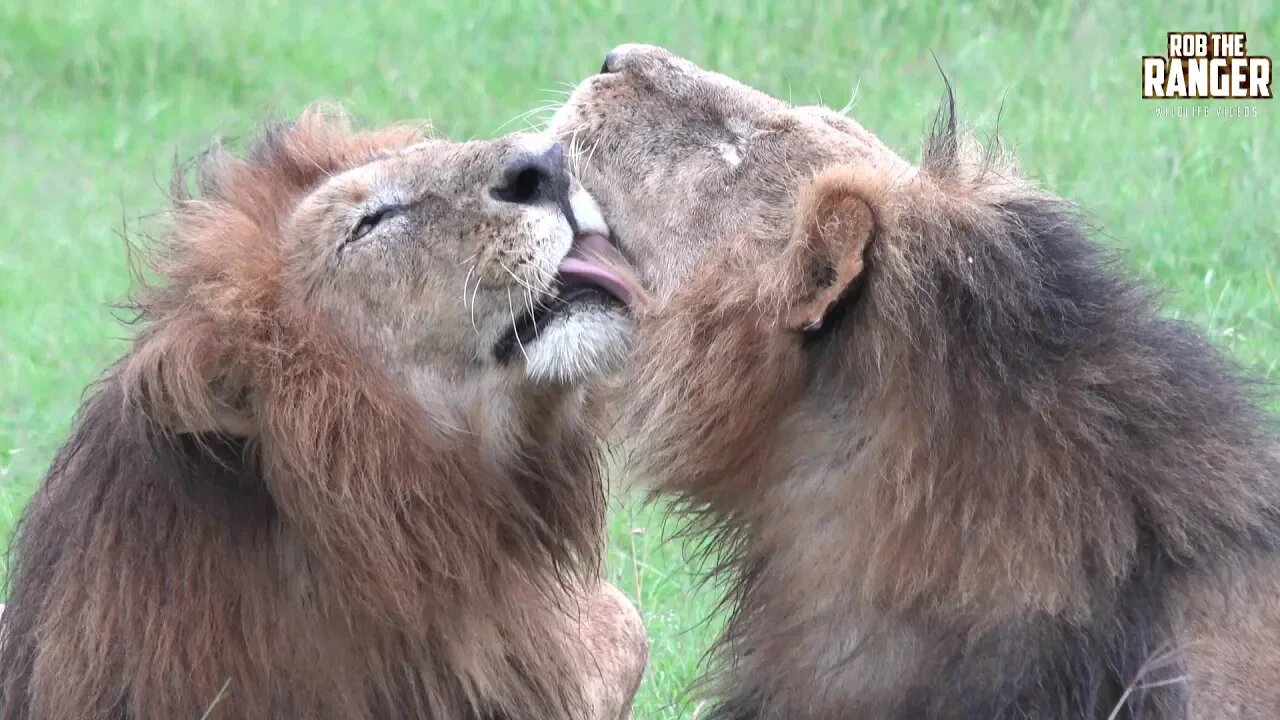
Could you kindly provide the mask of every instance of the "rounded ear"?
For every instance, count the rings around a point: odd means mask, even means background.
[[[127,395],[137,402],[152,419],[174,433],[215,433],[247,437],[257,434],[257,425],[250,404],[248,384],[242,373],[234,372],[221,350],[195,334],[159,332],[140,339],[122,364],[121,377]]]
[[[867,184],[861,174],[849,167],[842,166],[821,172],[802,192],[798,200],[795,226],[790,243],[779,260],[781,264],[773,279],[783,308],[782,317],[786,328],[798,331],[814,331],[821,328],[826,317],[860,280],[864,270],[864,256],[875,231],[875,216],[866,197]]]

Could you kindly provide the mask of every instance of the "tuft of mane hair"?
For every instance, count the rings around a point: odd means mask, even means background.
[[[92,388],[67,439],[26,511],[10,549],[9,603],[0,621],[0,715],[11,720],[66,718],[104,719],[219,717],[247,719],[390,717],[450,718],[567,717],[581,702],[557,623],[575,581],[592,577],[599,564],[604,507],[596,445],[586,426],[532,415],[512,419],[510,457],[484,452],[471,429],[443,427],[436,416],[353,350],[308,306],[298,278],[289,276],[280,228],[299,199],[329,176],[421,140],[412,127],[355,133],[340,114],[312,109],[293,122],[274,126],[242,158],[216,147],[197,160],[193,195],[179,173],[169,231],[149,249],[152,276],[135,301],[141,327],[130,350]]]
[[[1256,385],[1194,328],[1161,315],[1153,297],[1125,277],[1103,250],[1088,240],[1075,207],[1028,184],[999,149],[984,149],[958,129],[950,87],[917,173],[906,179],[848,165],[821,172],[799,198],[797,227],[804,228],[831,193],[844,193],[869,207],[874,222],[861,279],[830,311],[820,331],[791,332],[785,315],[809,285],[831,279],[830,264],[803,273],[817,255],[800,229],[783,258],[760,269],[728,257],[726,270],[704,272],[642,326],[623,427],[635,437],[633,459],[709,536],[717,576],[728,580],[730,617],[711,659],[712,718],[746,720],[852,717],[917,718],[1179,718],[1187,715],[1183,620],[1175,605],[1190,579],[1248,577],[1258,562],[1275,564],[1280,537],[1280,455],[1274,421],[1258,407]]]

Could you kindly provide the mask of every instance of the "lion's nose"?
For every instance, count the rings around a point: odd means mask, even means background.
[[[657,46],[633,43],[625,43],[616,46],[606,54],[605,58],[600,70],[601,74],[617,73],[628,69],[638,60],[644,57],[655,58],[671,54]]]
[[[615,48],[606,54],[604,61],[600,69],[600,74],[609,74],[613,72],[617,69],[620,56],[617,48]]]
[[[568,199],[570,181],[566,166],[563,149],[559,143],[553,143],[546,151],[521,155],[509,161],[503,170],[502,181],[490,191],[494,197],[505,202],[528,205],[546,202],[560,204]]]

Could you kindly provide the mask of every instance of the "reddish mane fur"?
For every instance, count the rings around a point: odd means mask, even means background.
[[[281,718],[563,716],[578,702],[557,625],[568,588],[593,577],[600,558],[603,504],[595,442],[578,420],[533,407],[512,420],[505,452],[483,453],[477,428],[446,428],[345,343],[305,302],[304,278],[290,276],[280,230],[297,201],[325,178],[421,139],[411,128],[354,134],[340,117],[310,111],[294,123],[272,129],[244,158],[216,148],[198,162],[196,196],[177,193],[170,232],[151,249],[155,283],[143,289],[136,303],[142,325],[133,347],[97,384],[22,521],[11,551],[10,597],[0,625],[0,715],[6,718],[199,718],[217,701],[212,717],[258,719]]]

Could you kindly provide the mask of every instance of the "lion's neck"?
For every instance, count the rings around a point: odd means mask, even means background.
[[[466,432],[484,444],[488,453],[498,456],[527,452],[531,449],[519,445],[538,445],[540,437],[584,421],[585,388],[532,384],[522,374],[484,372],[476,375],[461,371],[444,376],[436,368],[418,368],[401,375],[401,381],[426,415],[445,428]]]

